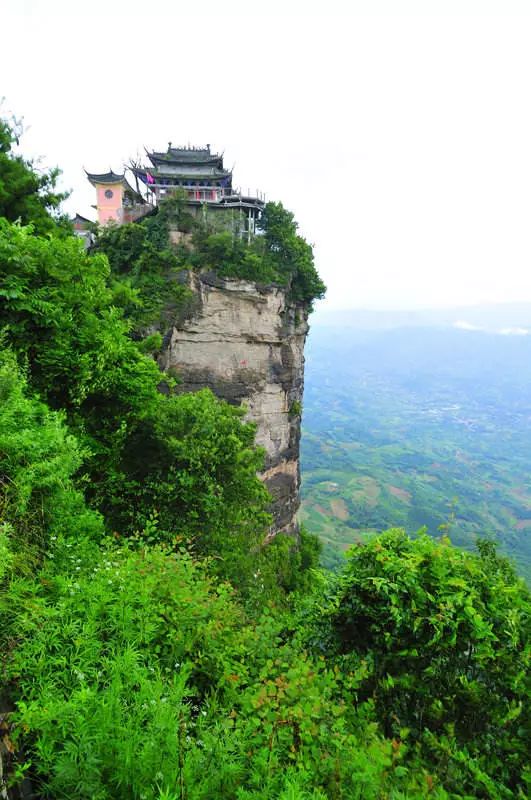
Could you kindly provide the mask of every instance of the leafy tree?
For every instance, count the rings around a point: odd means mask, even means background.
[[[57,231],[58,209],[68,194],[57,192],[56,185],[60,172],[57,168],[39,172],[34,162],[25,160],[22,155],[15,155],[12,148],[18,143],[21,130],[20,123],[0,118],[0,216],[13,222],[19,220],[24,224],[31,223],[36,232],[41,234]]]
[[[286,210],[281,203],[269,202],[265,207],[258,225],[262,235],[254,236],[249,243],[230,230],[210,231],[207,225],[197,225],[194,237],[194,251],[190,260],[196,267],[212,269],[227,277],[232,276],[264,283],[275,283],[287,287],[292,300],[301,303],[310,309],[314,300],[324,296],[325,287],[315,268],[312,247],[297,232],[297,224],[292,213]]]
[[[314,300],[323,297],[326,289],[315,268],[312,247],[297,232],[297,224],[292,213],[286,210],[281,203],[270,202],[266,205],[259,224],[264,236],[266,261],[287,281],[294,299],[310,306]]]
[[[175,273],[181,269],[211,270],[224,277],[234,277],[266,284],[277,284],[286,287],[292,300],[310,308],[314,300],[324,296],[325,288],[315,268],[312,248],[298,233],[294,216],[279,203],[267,203],[258,226],[263,234],[252,237],[248,242],[234,226],[230,211],[219,211],[214,214],[193,218],[185,209],[184,196],[178,195],[162,201],[156,213],[140,223],[117,227],[112,225],[98,231],[96,248],[108,255],[113,270],[121,280],[127,276],[132,286],[140,291],[141,302],[146,310],[151,310],[150,321],[163,317],[165,304],[172,304],[171,291],[175,284]],[[189,245],[172,246],[169,237],[170,226],[175,230],[192,233]],[[128,311],[138,324],[143,317],[131,309]]]
[[[131,272],[132,266],[142,255],[147,242],[147,233],[145,225],[130,223],[119,225],[110,223],[104,227],[96,229],[97,237],[94,252],[101,251],[107,255],[112,269],[116,274],[120,275]]]
[[[254,427],[242,424],[240,411],[216,400],[209,391],[190,396],[177,396],[171,392],[171,381],[164,383],[166,393],[159,392],[162,377],[155,362],[143,355],[128,335],[129,327],[120,310],[112,306],[108,259],[101,254],[87,255],[77,238],[36,238],[30,230],[0,220],[0,293],[4,298],[0,318],[8,341],[21,362],[27,363],[29,382],[53,408],[65,410],[68,422],[90,452],[85,464],[87,496],[103,511],[109,528],[122,534],[141,531],[154,514],[159,516],[159,536],[193,538],[202,553],[223,542],[231,549],[231,536],[241,544],[248,533],[254,541],[267,529],[267,493],[256,476],[262,457],[253,447]]]
[[[90,416],[89,407],[97,404],[96,397],[112,393],[115,404],[120,393],[118,385],[125,375],[144,373],[144,387],[147,378],[158,379],[158,371],[155,365],[142,357],[127,336],[129,327],[119,310],[113,307],[113,294],[108,284],[110,269],[104,256],[89,257],[84,251],[81,241],[73,236],[62,239],[37,237],[31,228],[22,228],[0,220],[0,295],[4,298],[0,314],[0,324],[6,327],[8,340],[19,356],[27,358],[30,382],[55,408],[66,408],[71,414],[85,406],[85,416]],[[127,416],[127,408],[147,402],[141,379],[134,388],[143,396],[126,395],[124,386],[121,404],[113,409],[116,414]],[[148,394],[155,393],[150,385]]]
[[[336,653],[344,664],[364,658],[370,666],[361,696],[373,697],[386,734],[401,737],[406,729],[430,761],[442,763],[448,786],[455,792],[482,784],[481,797],[511,797],[523,788],[522,768],[525,764],[525,730],[529,730],[529,627],[531,606],[529,592],[506,561],[496,556],[491,544],[482,544],[476,557],[451,546],[447,539],[435,541],[424,533],[412,540],[402,530],[392,530],[351,552],[348,564],[321,625],[329,625],[330,651]]]
[[[446,799],[435,778],[428,788],[421,768],[406,770],[393,742],[383,740],[369,718],[370,708],[357,711],[354,701],[364,669],[346,675],[308,656],[284,636],[286,618],[266,603],[264,615],[250,621],[230,586],[211,578],[208,563],[196,561],[184,553],[170,553],[158,547],[136,549],[107,544],[99,550],[90,543],[59,538],[37,586],[19,579],[12,587],[9,600],[18,611],[17,628],[20,645],[6,666],[9,678],[17,687],[19,697],[12,735],[32,760],[32,776],[42,797],[179,799],[268,800],[273,797],[288,800],[357,798],[365,800]]]
[[[142,417],[141,423],[131,428],[110,478],[106,483],[100,506],[114,530],[141,530],[151,523],[156,525],[157,537],[172,541],[176,535],[192,541],[198,552],[223,554],[226,559],[232,551],[241,549],[245,539],[256,544],[271,518],[264,512],[270,496],[255,475],[263,463],[262,453],[254,447],[255,426],[241,423],[243,411],[216,400],[212,393],[206,389],[196,393],[169,397],[158,395],[151,411]]]
[[[187,227],[187,212],[183,211],[181,198],[177,197],[162,201],[155,214],[140,222],[117,226],[112,224],[97,229],[94,252],[107,254],[112,271],[114,298],[132,324],[132,335],[137,339],[144,336],[146,331],[156,327],[165,332],[167,328],[190,302],[191,294],[188,288],[179,282],[179,272],[187,266],[177,248],[170,246],[169,224]]]
[[[27,384],[17,367],[13,354],[6,350],[0,350],[0,521],[3,526],[4,556],[6,564],[9,557],[12,570],[27,572],[33,570],[49,547],[52,539],[65,532],[76,535],[100,537],[103,531],[102,521],[96,513],[87,509],[83,496],[74,486],[73,477],[81,465],[84,454],[78,443],[65,426],[63,414],[51,411],[40,401],[29,395]]]

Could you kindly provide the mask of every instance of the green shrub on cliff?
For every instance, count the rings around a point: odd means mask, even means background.
[[[298,226],[292,213],[286,210],[281,203],[268,202],[265,206],[258,224],[259,235],[254,236],[248,241],[229,230],[211,231],[207,223],[197,223],[194,238],[194,248],[189,260],[197,267],[215,270],[222,276],[240,278],[266,284],[274,283],[286,287],[292,301],[300,303],[311,309],[313,301],[324,296],[325,287],[315,268],[312,246],[297,232]]]
[[[123,308],[135,335],[142,335],[145,329],[155,328],[164,329],[173,321],[190,297],[189,289],[179,282],[179,272],[188,265],[170,244],[168,224],[172,217],[169,212],[165,213],[165,204],[162,203],[157,214],[138,224],[108,225],[103,228],[98,228],[94,253],[103,253],[108,257],[112,272],[112,284],[116,304]]]
[[[186,292],[177,282],[177,273],[183,269],[210,270],[223,277],[235,277],[267,285],[274,284],[286,287],[291,300],[311,309],[313,301],[324,296],[325,287],[316,270],[312,248],[298,232],[294,216],[279,203],[267,203],[258,224],[259,234],[248,239],[232,227],[230,210],[194,218],[185,212],[183,196],[175,196],[161,201],[156,213],[139,223],[119,226],[108,226],[97,231],[96,250],[105,253],[118,280],[129,285],[137,291],[137,304],[127,306],[127,312],[137,328],[164,318],[165,308],[183,304],[186,299]],[[170,245],[169,225],[191,234],[188,244]]]
[[[260,227],[263,232],[265,261],[272,266],[288,285],[293,299],[311,307],[313,301],[324,296],[326,289],[315,268],[312,246],[297,232],[298,226],[292,213],[286,210],[281,203],[270,203],[266,204],[260,223]]]

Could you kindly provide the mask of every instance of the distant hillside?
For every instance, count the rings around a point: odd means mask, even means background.
[[[398,310],[377,311],[362,309],[333,310],[319,309],[312,318],[312,327],[346,328],[361,330],[387,330],[403,327],[457,327],[483,330],[489,332],[502,332],[517,331],[522,329],[531,331],[531,303],[510,303],[467,306],[444,309]]]
[[[405,526],[411,533],[426,524],[431,534],[438,535],[440,525],[448,526],[453,542],[470,549],[477,536],[491,535],[498,540],[503,551],[515,558],[522,573],[531,576],[531,337],[498,335],[454,328],[404,327],[392,330],[364,330],[313,325],[307,352],[306,382],[302,450],[303,486],[303,521],[325,541],[325,560],[330,567],[341,560],[340,552],[359,539],[392,525]]]

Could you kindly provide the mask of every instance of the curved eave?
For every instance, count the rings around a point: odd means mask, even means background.
[[[205,182],[212,181],[219,181],[228,179],[232,177],[232,173],[228,172],[221,172],[209,175],[191,174],[193,175],[185,174],[179,174],[156,172],[151,172],[154,178],[165,178],[169,179],[174,178],[183,181],[201,181]]]
[[[70,218],[70,222],[74,223],[87,224],[93,225],[94,223],[93,221],[83,216],[78,213],[76,213],[76,215],[72,218]]]
[[[156,169],[138,168],[132,168],[132,172],[139,176],[146,176],[148,172],[154,179],[156,183],[158,178],[165,179],[177,179],[181,181],[199,181],[218,180],[220,181],[228,178],[232,178],[232,171],[225,171],[214,174],[207,175],[193,174],[185,174],[165,173]]]
[[[146,151],[147,156],[155,168],[159,165],[170,165],[179,167],[194,166],[200,167],[211,166],[216,166],[222,169],[222,157],[215,157],[200,159],[191,159],[175,157],[165,154],[160,154],[150,153]]]
[[[90,173],[85,169],[85,171],[87,178],[92,185],[100,184],[110,184],[114,185],[119,184],[124,182],[125,173],[119,174],[115,173],[111,170],[110,172],[100,174]]]

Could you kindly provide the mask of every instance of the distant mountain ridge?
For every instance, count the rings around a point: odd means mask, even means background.
[[[386,330],[405,327],[455,327],[465,330],[479,330],[494,333],[524,335],[531,332],[531,303],[502,303],[498,304],[486,304],[440,309],[391,310],[349,309],[335,310],[323,308],[318,310],[312,315],[311,322],[313,327],[337,327],[364,330]]]

